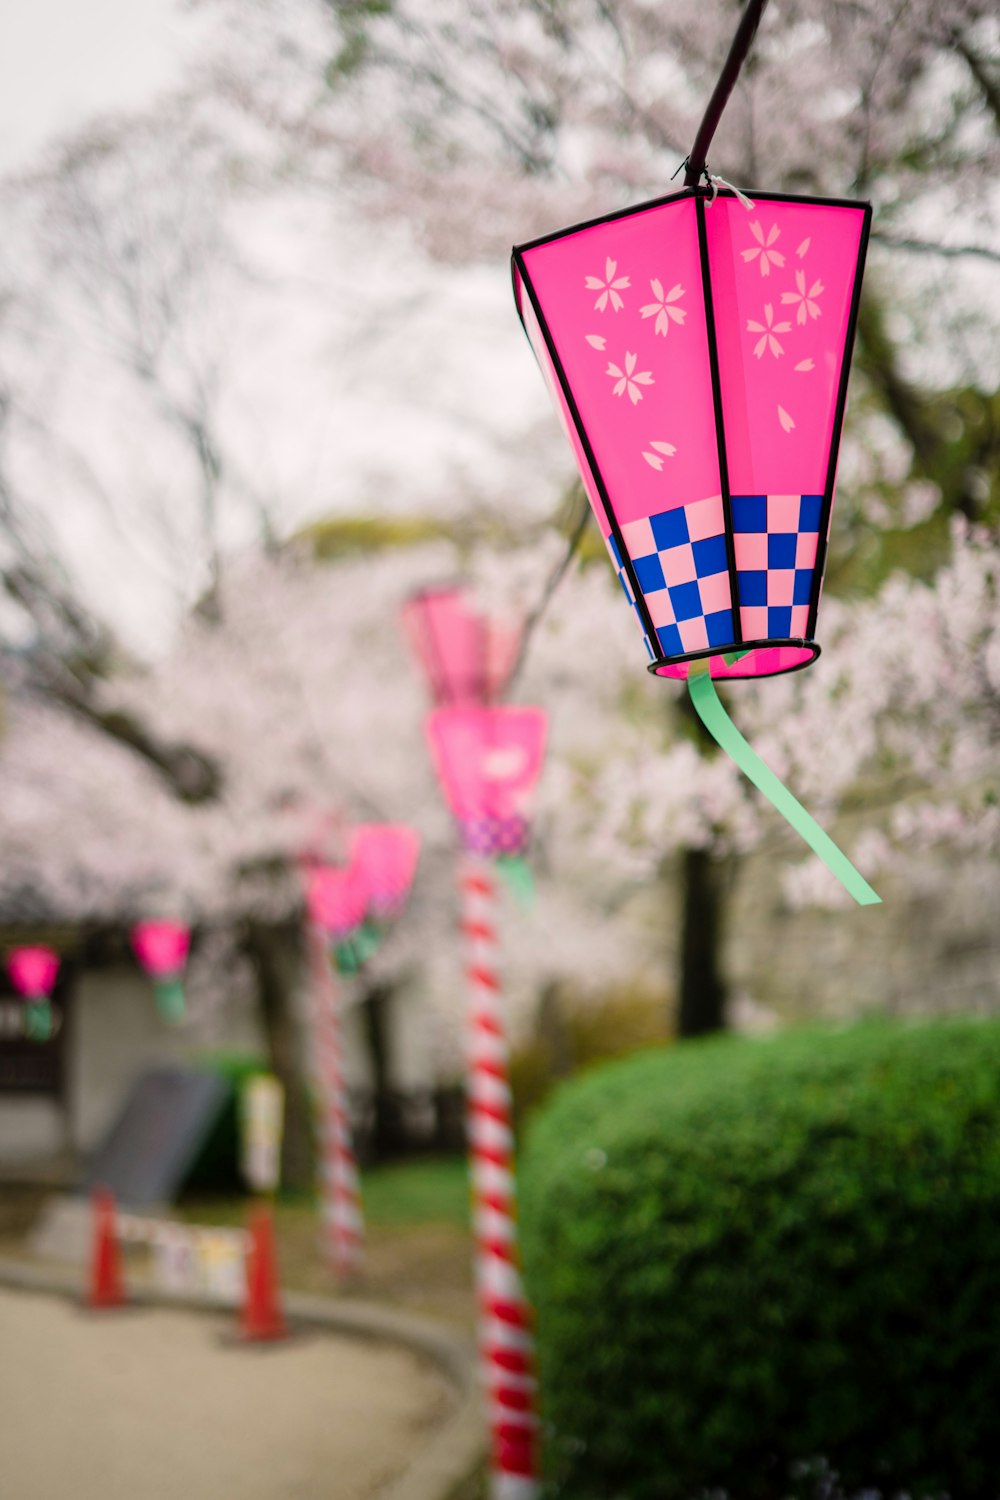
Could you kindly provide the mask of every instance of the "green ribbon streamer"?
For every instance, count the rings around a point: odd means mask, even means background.
[[[817,855],[859,905],[880,904],[881,899],[835,843],[754,751],[733,723],[718,697],[710,673],[706,667],[692,665],[688,679],[688,688],[694,708],[707,730],[747,777],[768,799]]]
[[[52,1036],[52,1011],[50,1002],[46,997],[28,1002],[25,1009],[24,1026],[26,1036],[31,1040],[41,1043],[47,1042]]]
[[[496,862],[497,870],[514,897],[523,908],[530,908],[535,898],[535,883],[533,873],[526,859],[520,856],[505,855],[497,857]]]
[[[381,945],[384,935],[382,927],[368,919],[349,937],[334,945],[333,950],[334,960],[339,973],[351,976],[357,974],[366,962],[371,958]]]
[[[185,999],[182,981],[179,976],[160,980],[154,981],[154,991],[158,1010],[163,1018],[172,1023],[177,1023],[184,1019],[185,1012]]]

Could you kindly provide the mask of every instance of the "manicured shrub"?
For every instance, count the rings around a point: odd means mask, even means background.
[[[686,1500],[718,1487],[735,1500],[781,1500],[797,1465],[820,1456],[839,1472],[843,1488],[992,1500],[1000,1493],[1000,1022],[989,1020],[899,1025],[872,1022],[844,1030],[803,1029],[763,1039],[725,1038],[686,1043],[609,1065],[563,1087],[535,1119],[520,1167],[525,1270],[538,1317],[539,1355],[552,1492],[571,1500]]]

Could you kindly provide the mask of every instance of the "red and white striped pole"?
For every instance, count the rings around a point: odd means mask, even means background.
[[[326,935],[316,923],[307,924],[312,986],[313,1057],[320,1108],[319,1118],[320,1174],[324,1254],[338,1277],[348,1277],[359,1272],[363,1257],[364,1225],[357,1167],[352,1146],[342,1071],[338,995]]]
[[[540,1493],[539,1446],[532,1314],[520,1278],[517,1239],[514,1151],[506,1033],[497,963],[496,884],[490,861],[468,851],[461,857],[460,876],[468,990],[468,1127],[472,1186],[480,1360],[487,1397],[491,1442],[491,1500],[535,1500]]]

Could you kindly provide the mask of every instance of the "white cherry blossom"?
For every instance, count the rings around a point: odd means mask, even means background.
[[[665,441],[657,440],[650,440],[649,447],[652,451],[643,450],[642,456],[649,465],[658,471],[662,472],[664,457],[673,457],[677,451],[675,445]]]
[[[796,270],[795,279],[798,290],[782,292],[781,300],[783,305],[797,305],[796,320],[800,325],[805,324],[808,318],[819,318],[822,310],[814,299],[821,295],[825,289],[821,280],[817,279],[807,291],[804,271]]]
[[[613,362],[609,362],[606,374],[616,380],[612,393],[617,396],[627,393],[632,404],[637,404],[642,398],[642,392],[638,387],[655,383],[650,371],[634,373],[638,355],[631,352],[625,352],[624,370]]]
[[[642,318],[647,319],[656,315],[655,334],[664,336],[668,334],[671,320],[679,324],[684,324],[687,310],[673,305],[685,293],[682,284],[675,284],[668,293],[664,294],[662,283],[654,278],[650,282],[655,301],[640,308]]]
[[[780,235],[780,231],[776,223],[772,225],[766,237],[759,221],[753,221],[749,226],[752,234],[759,243],[755,246],[742,251],[743,260],[748,263],[759,256],[759,264],[761,276],[769,276],[772,263],[779,268],[784,268],[785,260],[784,254],[771,248]]]
[[[789,321],[773,323],[773,304],[769,303],[764,306],[764,324],[748,319],[747,331],[761,334],[754,348],[753,352],[756,358],[760,359],[767,348],[776,359],[784,353],[783,346],[775,335],[779,333],[787,333],[792,329]]]
[[[585,279],[587,288],[600,293],[594,304],[595,310],[604,312],[609,302],[615,313],[623,308],[624,302],[619,294],[621,290],[629,288],[631,279],[627,276],[616,277],[617,261],[607,257],[604,278],[589,275]]]

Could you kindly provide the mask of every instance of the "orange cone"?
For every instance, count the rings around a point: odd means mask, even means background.
[[[92,1192],[93,1232],[87,1305],[92,1308],[109,1308],[123,1306],[127,1300],[124,1284],[121,1257],[116,1228],[116,1208],[113,1194],[106,1188],[95,1188]]]
[[[242,1336],[249,1341],[277,1340],[286,1337],[288,1332],[280,1301],[272,1215],[269,1206],[261,1205],[251,1214],[249,1226],[249,1244],[246,1260],[246,1297],[241,1319]]]

